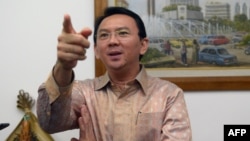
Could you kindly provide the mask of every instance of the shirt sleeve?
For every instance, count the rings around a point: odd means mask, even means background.
[[[54,102],[60,95],[60,94],[63,95],[69,95],[72,89],[74,78],[74,74],[73,72],[73,77],[71,83],[67,86],[63,87],[59,87],[56,82],[53,76],[52,71],[49,75],[49,76],[45,84],[45,86],[47,93],[49,97],[49,100],[50,104]]]
[[[71,105],[71,93],[73,84],[73,80],[72,82],[69,86],[65,87],[58,87],[54,78],[53,77],[52,72],[51,72],[46,82],[41,85],[40,86],[38,90],[37,107],[37,114],[40,126],[46,131],[49,133],[53,133],[67,130],[75,128],[77,128],[77,119],[76,114],[74,110]]]
[[[190,122],[188,113],[184,97],[183,91],[179,91],[175,97],[172,97],[170,104],[169,109],[164,120],[164,124],[162,130],[163,133],[162,134],[161,141],[190,141],[192,140],[192,136]]]

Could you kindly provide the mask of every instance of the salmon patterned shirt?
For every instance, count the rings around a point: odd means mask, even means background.
[[[180,88],[171,82],[147,75],[145,68],[142,68],[134,81],[127,83],[122,90],[115,86],[110,80],[107,73],[105,75],[92,79],[81,81],[74,80],[70,86],[66,87],[58,87],[51,73],[46,82],[41,85],[38,91],[39,95],[37,101],[37,113],[39,122],[42,128],[48,132],[53,133],[78,128],[77,120],[80,115],[80,109],[83,104],[86,105],[90,113],[94,129],[95,136],[97,141],[191,141],[192,136],[190,122],[183,92]]]

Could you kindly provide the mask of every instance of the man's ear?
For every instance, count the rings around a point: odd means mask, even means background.
[[[95,43],[94,48],[94,50],[96,59],[100,59],[99,51]]]
[[[143,55],[145,54],[148,48],[148,42],[149,42],[148,38],[143,38],[141,41],[141,47],[140,54]]]

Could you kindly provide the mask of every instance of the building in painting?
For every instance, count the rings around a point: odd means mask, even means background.
[[[127,8],[129,4],[128,3],[126,0],[115,0],[115,5],[118,6]]]
[[[199,0],[169,0],[167,1],[166,2],[166,6],[163,11],[161,15],[161,17],[166,18],[164,19],[182,20],[203,20],[203,15],[199,6]]]
[[[204,8],[205,10],[204,15],[205,13],[205,19],[208,19],[214,16],[220,17],[224,19],[228,19],[233,20],[235,15],[244,14],[246,15],[249,20],[250,18],[250,1],[248,0],[207,0]]]
[[[231,0],[229,4],[230,4],[231,10],[231,19],[233,20],[235,15],[244,14],[246,15],[249,20],[250,18],[250,1],[248,0]]]
[[[225,3],[217,1],[210,1],[212,2],[207,2],[205,6],[205,18],[206,20],[210,19],[214,17],[217,17],[223,19],[228,19],[229,21],[230,17],[230,5],[227,3]]]
[[[147,0],[147,7],[148,11],[147,11],[149,16],[150,14],[151,16],[156,14],[154,13],[156,12],[155,9],[155,0]]]
[[[167,0],[167,5],[172,5],[176,4],[177,5],[188,5],[199,6],[199,0]]]

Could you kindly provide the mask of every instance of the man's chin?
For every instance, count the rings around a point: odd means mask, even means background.
[[[124,65],[119,62],[116,62],[111,64],[107,67],[110,68],[112,70],[121,70],[122,69]]]

